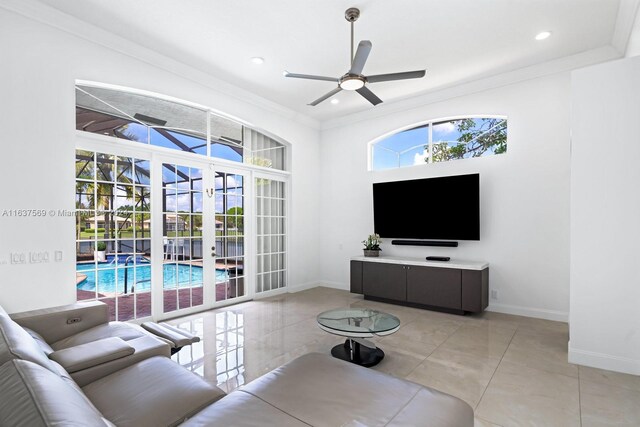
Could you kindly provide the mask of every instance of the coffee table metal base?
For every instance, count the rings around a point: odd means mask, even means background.
[[[370,348],[362,345],[357,342],[350,339],[346,339],[344,344],[339,344],[332,348],[331,353],[333,357],[366,367],[371,367],[377,365],[384,357],[384,352],[379,348]]]

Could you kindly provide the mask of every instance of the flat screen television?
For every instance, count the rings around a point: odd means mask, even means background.
[[[373,183],[374,229],[381,237],[392,238],[441,240],[480,240],[479,174],[462,175],[412,180],[377,183]]]

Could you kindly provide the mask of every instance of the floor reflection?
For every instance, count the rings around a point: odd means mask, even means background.
[[[179,352],[172,356],[173,360],[190,370],[218,384],[221,388],[226,389],[226,385],[231,379],[237,388],[245,383],[244,344],[244,314],[240,311],[231,311],[209,312],[170,322],[179,328],[186,330],[201,338],[200,342],[184,348]],[[208,356],[215,354],[215,366],[208,366],[212,358]]]
[[[315,319],[318,313],[334,307],[347,307],[361,300],[359,296],[326,288],[318,288],[294,294],[286,294],[200,313],[172,320],[168,323],[199,336],[201,341],[173,355],[173,360],[215,384],[226,392],[230,392],[294,358],[302,354],[315,351],[326,352],[343,339],[325,332],[318,328]]]

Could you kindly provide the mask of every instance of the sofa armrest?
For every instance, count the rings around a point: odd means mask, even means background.
[[[109,313],[107,304],[97,301],[92,301],[88,302],[83,302],[62,306],[36,310],[19,313],[15,313],[10,315],[15,322],[40,334],[44,339],[49,344],[104,323],[109,322]]]
[[[101,339],[93,342],[55,351],[49,355],[49,358],[60,364],[68,373],[72,373],[131,355],[135,351],[133,347],[119,337],[111,337],[109,338]]]
[[[144,329],[154,335],[168,341],[173,348],[179,348],[199,342],[200,338],[188,332],[172,326],[167,323],[144,322],[141,326]]]

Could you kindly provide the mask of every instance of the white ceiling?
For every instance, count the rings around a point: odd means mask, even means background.
[[[282,75],[283,69],[298,73],[339,76],[347,72],[349,61],[349,26],[343,12],[352,5],[361,9],[361,16],[355,27],[356,41],[367,39],[374,45],[363,73],[378,74],[427,68],[427,77],[415,80],[369,84],[370,88],[387,103],[458,83],[517,69],[612,44],[620,0],[271,0],[186,0],[40,0],[54,8],[206,72],[298,112],[322,120],[374,108],[356,93],[344,91],[336,96],[341,102],[335,106],[328,102],[310,108],[307,104],[335,87],[332,82],[289,79]],[[542,30],[552,31],[552,37],[542,42],[533,39]],[[260,67],[251,63],[250,57],[263,56],[266,62]]]

